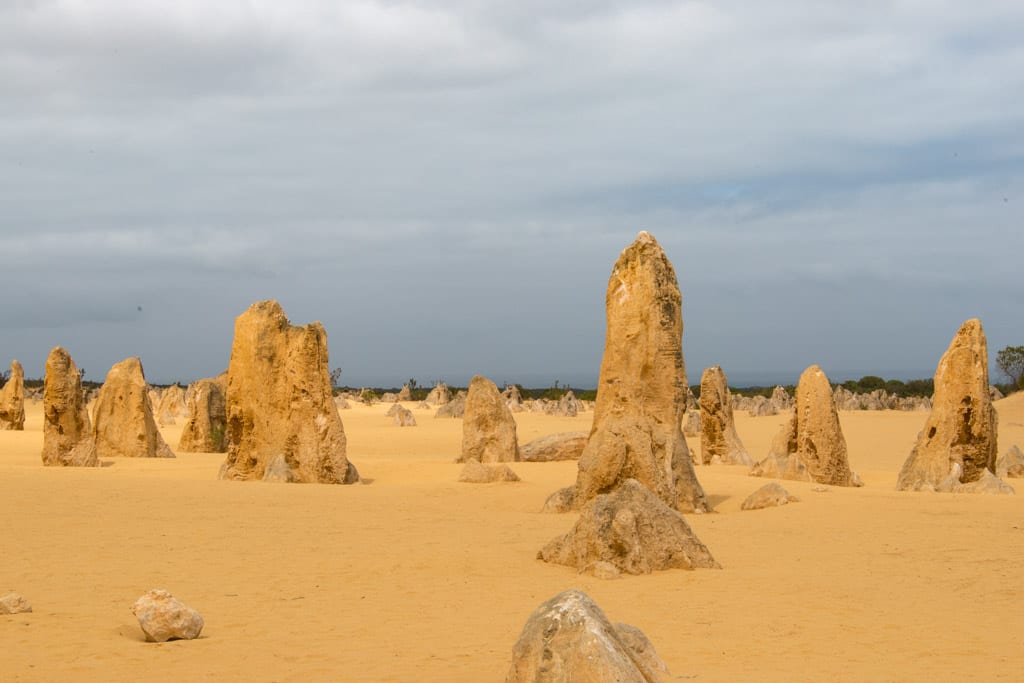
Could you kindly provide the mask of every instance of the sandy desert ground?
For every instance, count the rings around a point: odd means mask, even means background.
[[[579,588],[590,594],[612,619],[637,625],[649,635],[677,681],[889,681],[1022,680],[1024,676],[1024,480],[1012,480],[1021,495],[1001,497],[895,492],[895,478],[927,413],[847,412],[840,414],[853,465],[866,487],[813,492],[811,484],[784,483],[802,502],[775,509],[740,512],[741,500],[765,481],[747,477],[745,468],[722,466],[697,468],[716,513],[687,518],[724,568],[720,570],[672,571],[606,582],[534,559],[538,548],[573,524],[574,516],[538,513],[547,494],[574,481],[576,463],[514,463],[523,483],[474,485],[456,483],[462,420],[434,419],[430,411],[414,409],[419,426],[399,429],[384,416],[387,404],[342,411],[351,458],[369,484],[350,487],[227,482],[215,479],[222,454],[181,454],[174,460],[111,460],[92,470],[41,467],[41,404],[29,405],[26,432],[0,432],[0,530],[0,595],[15,590],[33,602],[34,613],[0,617],[0,678],[4,681],[502,681],[520,628],[538,603],[567,588]],[[149,588],[165,588],[202,613],[207,623],[200,640],[148,644],[128,608]],[[573,418],[517,414],[520,443],[549,432],[589,429],[592,412]],[[1024,393],[998,402],[1000,453],[1014,443],[1024,446]],[[751,453],[762,458],[784,416],[751,418],[739,413],[737,429]],[[181,425],[163,430],[173,448]]]

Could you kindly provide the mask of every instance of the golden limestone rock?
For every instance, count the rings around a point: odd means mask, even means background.
[[[48,466],[98,466],[99,462],[89,417],[82,390],[81,375],[67,351],[59,346],[52,349],[46,361],[43,398],[44,416],[42,462]]]
[[[607,330],[591,435],[581,457],[575,486],[553,493],[543,508],[548,511],[578,509],[599,494],[610,492],[627,479],[636,479],[674,510],[704,512],[709,508],[693,468],[690,453],[680,428],[686,401],[687,386],[682,347],[681,297],[674,270],[662,248],[650,233],[641,232],[633,243],[623,251],[613,267],[606,295]]]
[[[240,480],[263,479],[268,464],[280,455],[296,482],[351,484],[359,481],[358,470],[346,459],[346,439],[341,419],[332,399],[326,331],[318,321],[305,326],[292,326],[278,302],[271,300],[256,303],[236,319],[231,357],[227,375],[227,456],[220,473],[221,478]]]
[[[24,402],[24,374],[22,366],[18,360],[12,360],[10,367],[10,375],[0,392],[0,430],[23,431],[25,419]]]
[[[175,457],[157,428],[142,365],[138,357],[132,357],[115,364],[108,372],[93,409],[93,433],[99,457]]]
[[[186,391],[180,386],[175,384],[166,388],[160,395],[159,402],[152,404],[156,406],[155,413],[157,423],[161,426],[176,425],[176,419],[184,417],[188,414],[186,403]]]
[[[840,486],[862,486],[859,477],[850,469],[845,438],[842,432],[832,390],[826,375],[817,365],[812,365],[802,373],[796,391],[793,416],[783,427],[773,440],[768,457],[753,467],[750,474],[754,476],[800,480]]]
[[[458,462],[476,461],[482,463],[514,462],[520,460],[515,420],[503,397],[493,382],[482,376],[476,374],[471,380],[466,399],[462,435],[462,450]]]
[[[980,320],[972,319],[963,323],[940,360],[934,378],[934,393],[931,412],[914,448],[898,475],[897,490],[958,490],[960,486],[983,480],[986,470],[990,475],[996,470],[997,444],[996,432],[997,418],[989,393],[987,343]]]
[[[712,366],[705,370],[701,378],[700,409],[701,462],[705,465],[716,464],[744,465],[749,466],[754,464],[736,431],[733,415],[732,398],[728,388],[726,375],[720,366]]]
[[[187,420],[179,441],[178,450],[184,452],[226,452],[226,396],[227,374],[223,373],[215,378],[204,378],[190,384],[185,394],[185,400]]]

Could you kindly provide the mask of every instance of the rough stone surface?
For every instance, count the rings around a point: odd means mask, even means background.
[[[548,562],[576,567],[582,571],[597,561],[609,562],[625,573],[638,574],[673,568],[690,569],[719,567],[707,548],[701,543],[679,512],[667,506],[647,488],[634,479],[628,479],[611,493],[598,495],[583,506],[578,520],[572,530],[548,543],[538,554],[538,558]]]
[[[747,497],[741,505],[741,510],[754,510],[785,505],[791,502],[798,502],[799,498],[790,494],[778,483],[773,482],[763,486],[752,493]]]
[[[405,401],[407,402],[412,400],[412,393],[411,388],[409,384],[404,384],[399,392],[397,396],[396,401]]]
[[[720,463],[724,464],[749,466],[754,464],[738,435],[734,423],[732,402],[725,373],[720,366],[711,366],[704,371],[701,381],[701,392],[699,401],[701,421],[701,448],[702,464],[707,465]]]
[[[898,475],[897,490],[934,490],[951,475],[955,466],[959,465],[960,483],[967,484],[981,479],[983,472],[996,470],[997,445],[996,434],[997,416],[989,395],[987,342],[980,320],[972,319],[963,323],[940,360],[934,378],[935,390],[930,414],[914,448]]]
[[[99,462],[91,425],[83,394],[80,373],[67,351],[59,346],[51,350],[46,362],[44,385],[44,417],[42,461],[46,466],[98,466]]]
[[[459,462],[477,461],[485,463],[519,461],[519,451],[515,421],[505,401],[493,382],[482,376],[477,375],[472,378],[466,400],[462,431],[462,447]]]
[[[520,460],[528,462],[544,462],[564,460],[578,460],[581,456],[589,437],[588,432],[562,432],[537,438],[520,447]]]
[[[433,406],[442,406],[448,403],[452,398],[451,393],[447,385],[439,381],[438,383],[428,394],[424,401],[424,402]]]
[[[1020,478],[1024,477],[1024,454],[1017,445],[1012,445],[998,460],[996,466],[996,476],[1003,477]]]
[[[10,593],[0,598],[0,615],[10,615],[22,613],[28,613],[33,611],[30,603],[21,595],[14,593]]]
[[[221,453],[227,451],[226,434],[227,415],[226,410],[226,397],[227,375],[224,373],[215,378],[204,378],[190,384],[185,395],[185,401],[187,412],[187,420],[179,441],[178,450],[184,452],[212,452]]]
[[[392,407],[387,411],[386,416],[391,417],[394,424],[401,427],[415,426],[417,425],[415,417],[411,411],[403,406],[399,403],[394,403]]]
[[[637,479],[674,510],[702,512],[710,509],[695,473],[689,450],[680,428],[686,401],[687,382],[683,357],[681,299],[674,270],[658,241],[643,231],[631,245],[624,250],[613,267],[606,295],[607,329],[591,435],[579,463],[578,475],[571,496],[558,491],[544,507],[552,511],[554,500],[569,501],[577,509],[595,497],[612,490],[628,479]]]
[[[466,407],[466,398],[462,396],[456,396],[439,407],[435,413],[434,418],[463,418]]]
[[[154,417],[141,361],[138,357],[132,357],[115,364],[108,372],[93,409],[93,431],[98,457],[174,457],[173,453],[165,442],[158,429]]]
[[[25,395],[24,382],[24,374],[22,366],[18,360],[12,360],[10,367],[10,375],[0,392],[0,430],[23,431],[25,419],[24,402]]]
[[[131,611],[136,617],[148,641],[161,642],[177,639],[189,640],[197,638],[200,634],[204,625],[203,619],[199,613],[172,596],[167,590],[149,590],[133,604]]]
[[[484,464],[477,461],[467,461],[461,471],[457,481],[467,483],[519,482],[521,478],[506,464],[502,463],[494,465]]]
[[[667,669],[646,637],[636,628],[623,625],[614,626],[591,598],[581,591],[571,590],[559,594],[540,605],[528,619],[513,649],[512,664],[505,683],[658,683],[666,679]]]
[[[269,461],[265,469],[262,479],[264,482],[285,483],[296,483],[297,479],[283,454],[278,454]]]
[[[227,456],[222,471],[222,477],[238,480],[262,479],[268,462],[281,454],[298,482],[308,483],[352,484],[359,481],[358,471],[346,458],[346,439],[341,419],[333,401],[328,364],[327,335],[319,321],[302,327],[291,325],[277,301],[257,302],[236,319],[233,345],[227,380]]]
[[[817,365],[812,365],[801,375],[796,392],[794,414],[775,437],[768,457],[750,470],[753,476],[803,479],[804,468],[813,482],[841,486],[862,486],[861,480],[849,467],[846,442],[841,429],[831,387],[825,374]]]
[[[159,402],[153,405],[157,406],[155,413],[157,423],[161,426],[175,425],[177,419],[186,417],[189,413],[186,403],[186,391],[180,386],[175,384],[166,388],[160,395]]]

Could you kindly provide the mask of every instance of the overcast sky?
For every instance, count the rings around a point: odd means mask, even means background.
[[[308,2],[175,0],[4,0],[0,7],[0,362],[20,358],[29,377],[40,377],[49,348],[63,344],[94,381],[123,357],[140,355],[150,382],[184,381],[219,373],[228,363],[234,318],[256,300],[277,298],[296,325],[320,319],[328,330],[331,360],[351,385],[443,380],[460,385],[477,372],[503,383],[595,385],[604,338],[604,292],[612,263],[640,229],[653,232],[675,265],[683,295],[684,351],[691,383],[707,365],[721,364],[733,383],[794,381],[802,368],[818,362],[833,379],[872,373],[900,377],[929,376],[961,321],[981,317],[991,350],[1024,343],[1024,40],[1024,3],[1014,0],[823,3],[815,0],[680,2],[489,0]]]

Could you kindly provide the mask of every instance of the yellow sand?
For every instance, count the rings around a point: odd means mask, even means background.
[[[416,408],[417,428],[392,427],[384,405],[342,411],[351,458],[370,485],[352,487],[225,482],[216,480],[221,454],[181,454],[174,460],[116,460],[97,470],[41,467],[41,405],[28,405],[27,432],[0,432],[0,594],[16,590],[33,602],[34,613],[0,618],[0,681],[501,681],[523,622],[540,602],[567,588],[588,592],[612,618],[644,629],[678,681],[887,681],[1020,680],[1024,673],[1024,480],[1012,480],[1022,495],[1009,497],[898,493],[892,487],[927,413],[853,412],[841,416],[853,466],[867,486],[815,492],[809,483],[784,483],[803,502],[776,509],[740,513],[742,499],[766,481],[747,477],[744,468],[717,466],[697,469],[717,514],[687,517],[724,569],[670,572],[605,582],[535,560],[536,551],[552,537],[572,527],[574,516],[537,513],[547,494],[574,480],[575,463],[514,464],[522,484],[456,484],[461,423]],[[165,588],[203,614],[207,626],[197,641],[146,644],[129,607],[149,588]],[[549,432],[589,429],[591,412],[574,419],[518,414],[520,442]],[[1000,401],[1000,453],[1014,443],[1024,446],[1024,394]],[[740,413],[737,430],[752,454],[761,458],[783,417],[750,418]],[[180,425],[163,430],[173,449]]]

